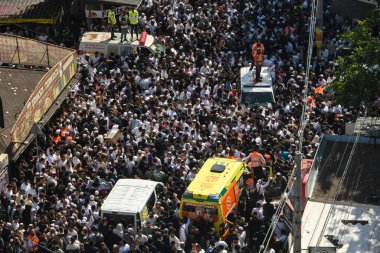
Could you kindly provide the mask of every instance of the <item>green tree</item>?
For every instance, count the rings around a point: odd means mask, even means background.
[[[351,45],[352,52],[347,56],[341,57],[338,60],[339,66],[338,78],[332,83],[332,88],[336,93],[336,97],[339,102],[345,105],[350,105],[357,106],[363,102],[367,105],[375,96],[380,94],[380,38],[378,34],[378,30],[380,22],[380,8],[376,8],[370,17],[359,22],[356,28],[343,34],[342,39],[347,40]]]

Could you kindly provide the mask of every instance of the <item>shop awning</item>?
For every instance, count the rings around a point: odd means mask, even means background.
[[[31,23],[50,24],[54,24],[59,16],[60,10],[61,12],[62,3],[61,1],[47,0],[2,0],[0,4],[0,23],[10,24],[21,23]]]
[[[97,4],[95,3],[103,4],[119,6],[125,6],[133,8],[138,8],[142,2],[142,0],[86,0],[86,4]]]

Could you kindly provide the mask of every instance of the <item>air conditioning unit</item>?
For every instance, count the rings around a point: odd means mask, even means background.
[[[337,251],[336,252],[336,247],[332,246],[325,246],[319,247],[309,246],[309,251],[307,252],[312,253],[336,253]]]

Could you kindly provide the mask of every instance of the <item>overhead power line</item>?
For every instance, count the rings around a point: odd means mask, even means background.
[[[298,152],[302,152],[303,148],[304,134],[304,130],[306,126],[308,118],[307,105],[307,99],[309,91],[308,87],[309,83],[310,70],[313,48],[314,42],[314,38],[316,23],[316,0],[312,0],[311,11],[309,22],[309,29],[308,46],[305,70],[305,83],[304,94],[302,103],[302,107],[301,122],[300,129],[298,133],[299,137],[299,141]],[[266,251],[268,247],[280,215],[288,199],[295,180],[303,180],[300,178],[294,178],[295,174],[295,168],[293,168],[286,190],[283,194],[279,204],[276,212],[272,219],[272,222],[266,234],[263,244],[260,248],[259,253],[262,253]],[[300,163],[295,166],[300,166]],[[301,160],[301,157],[298,158]]]
[[[347,162],[342,176],[339,182],[338,187],[333,200],[325,221],[321,232],[320,232],[318,240],[316,246],[316,248],[318,248],[320,244],[328,223],[332,214],[335,209],[337,199],[340,193],[349,168],[354,154],[356,149],[357,144],[360,136],[358,132],[356,135],[355,141],[351,150],[350,155]],[[364,118],[366,118],[367,114],[367,110],[365,110],[365,113]],[[357,177],[356,180],[358,180]]]

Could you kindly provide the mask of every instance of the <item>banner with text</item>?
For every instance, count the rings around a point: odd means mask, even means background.
[[[85,16],[88,18],[106,18],[108,17],[108,13],[110,10],[111,9],[107,9],[105,10],[85,10]],[[126,6],[115,7],[115,14],[118,15],[122,14],[125,9],[130,10],[128,9],[131,9]]]

